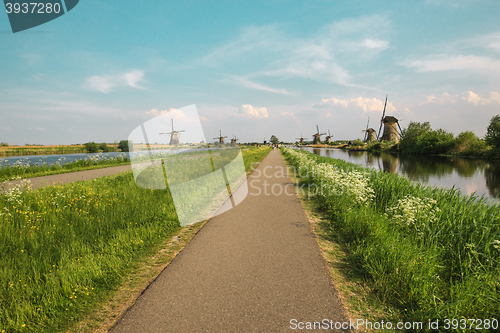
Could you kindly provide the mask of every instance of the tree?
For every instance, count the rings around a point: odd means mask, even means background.
[[[270,142],[275,145],[279,144],[279,139],[274,135],[272,135],[270,139]]]
[[[118,145],[118,148],[122,150],[122,152],[129,152],[129,141],[127,140],[121,140]]]
[[[97,153],[99,150],[99,146],[94,142],[88,142],[86,143],[85,144],[85,149],[86,149],[88,153]]]
[[[99,149],[103,151],[104,152],[108,152],[110,151],[110,147],[108,147],[107,143],[102,143],[99,145]]]
[[[487,132],[485,138],[488,144],[493,146],[494,148],[499,149],[500,149],[500,115],[495,115],[491,120],[489,125],[487,129]]]

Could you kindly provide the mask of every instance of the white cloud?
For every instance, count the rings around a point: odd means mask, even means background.
[[[169,108],[171,109],[158,111],[158,109],[153,109],[150,111],[146,112],[146,115],[152,115],[156,117],[161,115],[164,114],[169,113],[169,117],[173,119],[182,121],[187,122],[192,122],[196,120],[184,114],[181,110],[174,108]]]
[[[111,75],[91,76],[86,79],[87,86],[92,90],[99,91],[103,93],[109,93],[113,88],[122,87],[126,86],[138,89],[144,89],[136,84],[143,81],[144,76],[144,72],[141,70],[132,70],[132,71],[116,75]]]
[[[276,77],[288,79],[297,78],[304,78],[322,82],[329,82],[347,86],[360,86],[351,82],[352,78],[343,63],[358,62],[365,63],[389,47],[389,42],[383,38],[389,31],[390,21],[386,16],[375,15],[353,19],[346,19],[323,26],[314,36],[302,38],[292,37],[274,25],[259,27],[249,27],[245,29],[233,40],[218,48],[202,59],[202,65],[216,66],[241,65],[240,68],[246,68],[251,73],[243,76],[247,78]],[[285,94],[287,90],[271,88],[266,85],[249,81],[238,82],[249,88]],[[254,70],[251,69],[254,64],[262,64]]]
[[[131,87],[142,89],[143,88],[138,87],[137,84],[138,82],[142,81],[144,76],[144,72],[140,70],[134,70],[132,71],[124,74],[125,79],[128,85]]]
[[[254,82],[251,81],[243,77],[237,76],[235,76],[230,80],[241,85],[248,88],[258,90],[266,91],[268,92],[282,94],[287,95],[290,93],[285,89],[278,89]]]
[[[467,56],[463,55],[452,56],[448,55],[438,55],[425,60],[417,60],[408,62],[404,65],[408,67],[414,68],[418,71],[423,72],[431,72],[453,70],[467,70],[471,71],[497,75],[500,73],[500,60],[494,59],[489,57],[470,55]]]
[[[370,98],[360,97],[348,99],[343,100],[333,97],[329,99],[323,99],[318,107],[325,106],[340,106],[347,109],[356,109],[361,110],[365,113],[376,112],[382,114],[384,106],[385,101],[374,98]],[[388,102],[386,108],[386,113],[390,114],[398,111],[391,102]]]
[[[248,105],[242,105],[239,110],[239,113],[235,113],[234,115],[247,118],[255,118],[260,119],[269,117],[267,109],[264,107],[255,107],[251,105],[247,104]]]
[[[360,44],[363,46],[367,48],[368,49],[377,49],[382,51],[383,50],[387,49],[389,44],[388,41],[381,40],[375,39],[366,39]]]
[[[115,85],[110,77],[106,76],[92,76],[88,78],[87,79],[87,83],[92,90],[96,90],[101,92],[104,93],[109,93],[112,87],[116,86]]]
[[[420,104],[455,104],[460,101],[461,101],[478,106],[479,105],[500,105],[500,92],[491,92],[486,96],[483,97],[471,91],[468,91],[461,94],[451,95],[445,91],[441,96],[437,97],[433,95],[428,96],[426,101]]]
[[[287,118],[289,118],[297,122],[299,122],[299,120],[295,117],[295,113],[293,112],[287,112],[285,111],[280,113],[282,117]]]

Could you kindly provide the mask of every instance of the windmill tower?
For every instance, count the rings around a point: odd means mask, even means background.
[[[320,133],[318,124],[317,126],[317,133],[313,135],[313,144],[320,144],[321,142],[320,138],[321,138],[322,135],[326,135],[326,133]]]
[[[171,146],[180,144],[179,135],[180,132],[185,132],[185,130],[176,131],[174,130],[173,119],[171,119],[172,126],[172,130],[173,131],[169,132],[160,133],[160,135],[167,134],[171,136],[170,142],[169,145],[171,145]]]
[[[231,145],[236,146],[237,144],[237,140],[238,140],[235,135],[233,133],[233,138],[231,138]]]
[[[326,136],[325,141],[325,143],[330,143],[331,141],[331,137],[332,137],[329,130],[328,131],[328,136]]]
[[[362,130],[362,132],[365,132],[364,140],[362,141],[367,142],[371,142],[376,141],[376,132],[373,128],[369,128],[369,116],[368,119],[367,125],[365,130]]]
[[[220,129],[220,133],[219,137],[213,138],[216,139],[219,141],[219,144],[224,145],[224,138],[227,138],[227,136],[223,137],[221,133],[221,131]]]
[[[302,135],[302,133],[301,133],[301,137],[300,138],[296,138],[296,140],[300,140],[300,143],[303,144],[304,144],[305,140],[304,142],[305,139]]]
[[[380,141],[392,141],[399,142],[399,140],[401,129],[397,118],[393,116],[385,116],[386,107],[387,103],[387,94],[386,97],[383,113],[381,120],[381,123],[378,134],[380,135],[383,124],[384,128],[382,136],[380,137]],[[376,138],[379,139],[379,137]],[[398,131],[399,127],[399,132]]]

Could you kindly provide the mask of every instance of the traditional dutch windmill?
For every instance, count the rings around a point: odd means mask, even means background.
[[[215,138],[213,138],[219,140],[219,142],[222,146],[224,143],[224,138],[227,138],[227,136],[223,137],[221,133],[221,129],[220,132],[220,136]]]
[[[296,140],[300,140],[300,143],[303,144],[304,144],[304,140],[306,139],[302,136],[302,132],[301,135],[301,137],[300,138],[296,138]]]
[[[362,141],[367,142],[372,142],[377,140],[376,136],[376,132],[373,128],[369,128],[369,116],[368,119],[367,125],[365,130],[362,130],[362,132],[365,132],[364,140]]]
[[[332,137],[329,130],[328,131],[328,136],[326,136],[325,141],[325,143],[330,143],[331,141],[331,137]]]
[[[232,145],[236,146],[237,144],[237,140],[238,140],[235,135],[233,133],[233,138],[231,138],[231,145]]]
[[[394,141],[398,142],[399,140],[401,129],[397,118],[393,116],[385,116],[386,107],[387,103],[387,94],[386,97],[383,113],[381,120],[381,123],[378,134],[380,136],[382,125],[384,125],[383,135],[380,137],[380,141]],[[376,138],[379,139],[379,137]],[[399,127],[399,132],[398,131]]]
[[[313,135],[313,144],[320,144],[321,142],[320,138],[322,135],[326,135],[326,133],[320,133],[318,124],[317,127],[317,133]]]
[[[173,119],[171,119],[172,125],[172,130],[173,131],[169,132],[160,133],[160,135],[167,134],[171,136],[170,143],[168,144],[172,146],[174,145],[178,145],[180,142],[179,137],[179,133],[181,132],[185,132],[185,130],[176,131],[174,130]]]

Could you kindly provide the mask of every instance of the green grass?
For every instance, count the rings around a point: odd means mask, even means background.
[[[42,146],[18,147],[13,146],[9,147],[2,147],[0,150],[0,156],[13,156],[36,155],[44,155],[65,154],[86,153],[85,147],[83,146],[52,146],[46,147]]]
[[[110,294],[118,289],[123,278],[132,272],[142,258],[154,251],[159,244],[179,231],[180,227],[169,191],[144,189],[136,186],[132,172],[58,186],[50,186],[36,190],[10,191],[0,195],[0,297],[0,332],[54,332],[65,331],[108,299]],[[248,171],[252,162],[259,162],[271,149],[250,149],[242,153]]]
[[[0,219],[0,250],[2,254],[0,276],[1,285],[0,314],[0,332],[4,329],[8,332],[26,331],[43,332],[61,331],[69,325],[93,303],[118,285],[122,275],[127,273],[136,257],[149,251],[160,241],[179,229],[176,214],[168,191],[148,190],[137,188],[131,172],[85,182],[79,182],[61,186],[51,186],[35,191],[26,191],[0,196],[0,205],[2,212]]]
[[[500,206],[487,203],[480,198],[462,196],[458,190],[449,190],[424,186],[397,175],[370,170],[342,161],[319,156],[306,152],[292,152],[288,150],[285,155],[289,162],[296,167],[309,165],[309,170],[323,163],[323,174],[304,173],[302,181],[323,188],[323,194],[311,194],[311,198],[317,201],[327,221],[331,239],[342,244],[347,250],[347,259],[352,268],[364,276],[366,282],[382,302],[394,310],[396,319],[411,321],[425,321],[429,319],[462,318],[499,319],[500,312]],[[328,193],[329,179],[333,179],[336,192]]]
[[[258,163],[270,152],[272,148],[270,147],[260,147],[258,148],[251,148],[248,150],[243,151],[243,157],[245,166],[245,170],[249,173],[253,171],[254,168],[255,170],[256,165],[252,168],[253,163]]]
[[[50,165],[46,163],[38,164],[32,164],[21,161],[19,163],[9,166],[0,163],[0,181],[3,181],[15,178],[26,178],[44,176],[79,171],[131,164],[130,161],[126,154],[115,157],[109,158],[99,158],[98,156],[91,158],[87,158],[78,160],[61,165],[61,162]]]

